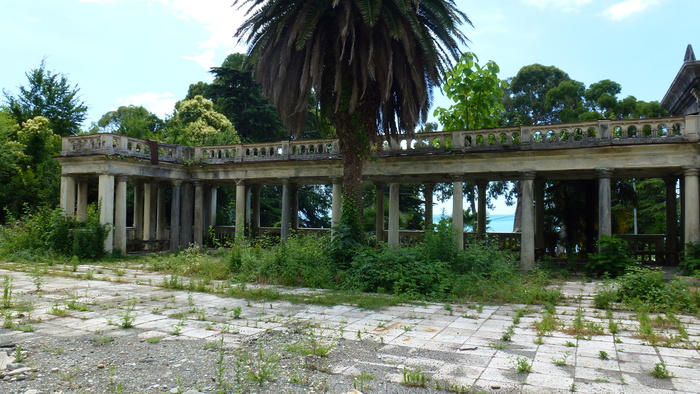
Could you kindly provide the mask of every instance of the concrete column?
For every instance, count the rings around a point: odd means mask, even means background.
[[[133,182],[134,186],[134,208],[133,217],[134,239],[137,240],[143,240],[143,230],[144,208],[144,184],[140,181]]]
[[[612,235],[611,203],[611,171],[607,169],[596,169],[598,176],[599,193],[598,206],[598,215],[599,239],[604,235]]]
[[[678,252],[678,228],[677,205],[677,198],[676,191],[677,177],[669,177],[664,179],[666,190],[666,240],[665,248],[667,252]],[[670,265],[674,265],[678,263],[678,256],[674,253],[666,253],[666,263]]]
[[[113,249],[114,229],[112,228],[114,220],[114,190],[115,176],[108,174],[99,174],[98,193],[98,197],[100,209],[100,224],[110,224],[110,229],[104,242],[104,248],[107,253],[111,253]]]
[[[181,191],[181,204],[180,231],[180,245],[186,247],[193,243],[193,222],[194,194],[193,185],[190,181],[186,183],[183,183]]]
[[[156,239],[163,240],[167,238],[166,224],[165,203],[166,191],[164,185],[160,184],[157,189],[157,220],[156,235]]]
[[[281,239],[285,240],[289,237],[290,233],[291,223],[291,195],[290,190],[291,186],[288,180],[284,180],[282,187],[281,215]]]
[[[251,220],[250,218],[251,236],[258,236],[260,227],[260,196],[261,186],[256,185],[251,188]]]
[[[389,211],[388,234],[388,244],[395,247],[400,245],[399,228],[399,219],[400,213],[399,198],[400,184],[396,183],[390,183],[389,188]]]
[[[384,197],[385,189],[385,185],[381,183],[377,183],[375,186],[376,190],[376,203],[375,226],[376,238],[378,242],[384,242],[384,222],[385,218],[384,214],[385,210]]]
[[[692,242],[700,242],[700,207],[698,177],[699,168],[693,167],[684,168],[684,204],[685,208],[684,223],[684,236],[685,234],[684,244]]]
[[[463,186],[462,181],[453,181],[453,202],[452,223],[455,233],[455,243],[459,249],[464,249],[464,222],[463,199]]]
[[[77,183],[77,198],[76,219],[81,222],[87,220],[88,193],[88,184],[87,180],[83,179]]]
[[[243,240],[245,236],[245,223],[246,201],[246,185],[242,180],[238,180],[236,187],[236,209],[235,236],[236,240]]]
[[[248,224],[249,226],[251,222],[252,224],[253,208],[253,201],[254,187],[248,187],[246,190],[246,207],[245,220]]]
[[[331,223],[331,227],[334,228],[338,226],[341,222],[342,208],[342,178],[332,178],[332,202]],[[331,236],[334,236],[333,231]]]
[[[212,186],[210,190],[209,217],[209,226],[216,226],[217,214],[217,206],[218,190],[218,186]]]
[[[194,230],[193,239],[195,244],[200,246],[204,245],[204,188],[202,182],[195,182],[194,203]]]
[[[171,195],[171,207],[170,230],[170,250],[174,252],[180,248],[180,227],[181,205],[181,187],[182,183],[179,179],[172,182]]]
[[[292,230],[298,230],[299,226],[299,208],[298,189],[298,185],[294,183],[290,183],[290,205],[291,227]]]
[[[427,231],[432,227],[433,223],[433,199],[434,189],[435,183],[425,183],[424,186],[425,211],[424,224],[424,230]]]
[[[149,206],[150,204],[150,240],[157,240],[157,223],[158,218],[157,213],[158,195],[157,190],[158,186],[156,183],[152,183],[151,186],[150,201]]]
[[[114,222],[114,248],[124,254],[127,252],[127,234],[126,230],[127,216],[127,183],[128,177],[121,175],[117,177]]]
[[[76,185],[75,178],[71,176],[62,175],[60,185],[60,207],[64,210],[66,217],[75,217],[76,208],[75,204],[76,200]]]
[[[152,213],[153,207],[152,202],[155,191],[151,182],[146,182],[143,186],[144,203],[143,206],[143,240],[154,240],[155,235],[152,231]]]
[[[530,171],[521,173],[521,197],[522,201],[521,208],[521,270],[530,270],[534,267],[535,259],[535,230],[534,209],[533,196],[534,198],[533,187],[535,173]]]
[[[544,188],[545,184],[544,180],[536,180],[534,184],[535,212],[535,249],[540,251],[543,255],[545,249],[544,224]]]
[[[685,204],[685,181],[684,177],[680,177],[679,180],[680,207],[679,230],[680,232],[679,237],[682,243],[685,239],[685,209],[686,211]],[[682,250],[684,249],[684,245],[680,245]]]
[[[478,205],[477,210],[477,234],[479,239],[484,239],[486,232],[486,192],[488,184],[488,181],[481,180],[476,182],[477,188],[477,201]]]

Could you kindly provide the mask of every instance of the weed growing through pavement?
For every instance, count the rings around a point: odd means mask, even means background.
[[[47,311],[47,313],[58,317],[65,317],[70,316],[70,312],[69,311],[65,309],[61,309],[58,305],[54,305],[52,308]]]
[[[22,346],[18,345],[15,348],[14,354],[15,362],[20,363],[24,361],[24,356],[22,350],[23,350]]]
[[[267,381],[273,379],[277,373],[277,365],[279,364],[280,358],[274,351],[267,352],[261,345],[256,352],[247,357],[248,362],[246,366],[247,372],[247,377],[250,381],[261,385]]]
[[[146,339],[146,342],[150,344],[156,344],[160,342],[162,338],[161,336],[154,336]]]
[[[182,316],[178,323],[172,326],[171,329],[170,334],[174,336],[176,336],[180,335],[187,319],[186,316]]]
[[[14,286],[13,285],[13,278],[8,275],[3,275],[3,287],[2,304],[2,308],[7,309],[11,308],[13,303],[12,300],[12,294]]]
[[[41,292],[44,284],[46,283],[46,270],[42,269],[37,263],[29,275],[31,276],[37,292]]]
[[[675,375],[667,369],[667,367],[665,363],[657,363],[654,367],[650,373],[653,377],[661,379],[666,379],[674,377]]]
[[[512,362],[515,368],[517,374],[518,373],[530,373],[532,370],[532,365],[528,358],[527,358],[523,356],[519,356],[515,357],[512,357]]]
[[[602,327],[598,324],[594,322],[587,320],[584,314],[584,310],[580,307],[576,312],[576,316],[573,321],[571,326],[567,327],[564,332],[570,335],[575,335],[576,339],[583,339],[590,340],[591,336],[596,335],[603,335],[604,331]]]
[[[241,315],[242,309],[239,305],[238,307],[233,308],[231,312],[232,314],[232,318],[235,319],[240,319]]]
[[[114,337],[97,333],[94,337],[90,339],[90,340],[94,346],[100,346],[105,345],[111,343],[115,340]]]
[[[304,356],[309,356],[309,355],[321,357],[327,357],[332,349],[335,347],[335,341],[322,338],[322,336],[315,333],[313,329],[311,329],[303,336],[303,340],[290,344],[285,349],[289,351]]]
[[[501,341],[506,342],[510,342],[512,339],[513,334],[514,336],[514,330],[515,326],[513,325],[511,325],[503,332],[501,337]]]
[[[217,356],[215,364],[215,380],[218,388],[220,392],[227,392],[231,384],[225,379],[225,369],[226,371],[225,359],[226,351],[223,346],[224,342],[223,334],[216,342],[211,342],[216,345],[217,349]]]
[[[419,369],[408,369],[404,366],[403,373],[403,378],[401,384],[406,386],[413,387],[426,387],[428,379],[424,372]]]
[[[358,391],[363,392],[371,390],[372,388],[368,383],[376,378],[372,375],[363,371],[360,375],[355,377],[353,383],[353,388]]]
[[[134,299],[128,301],[126,309],[124,314],[121,318],[121,322],[120,326],[125,329],[132,328],[134,324],[135,320],[135,316],[131,315],[138,301]]]
[[[535,322],[534,325],[537,335],[540,337],[547,335],[551,335],[552,332],[560,327],[560,323],[557,318],[555,314],[549,312],[545,312],[541,320]]]
[[[607,352],[602,350],[598,352],[598,358],[602,360],[609,360],[609,356]]]
[[[564,354],[562,358],[558,359],[557,358],[553,358],[551,359],[553,363],[557,366],[562,366],[562,367],[567,365],[567,360],[571,353],[571,352],[567,350]]]

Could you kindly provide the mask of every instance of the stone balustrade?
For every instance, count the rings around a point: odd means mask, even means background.
[[[609,120],[541,126],[526,126],[492,129],[418,133],[410,137],[391,137],[376,148],[380,155],[411,154],[428,154],[444,152],[467,152],[569,148],[624,144],[698,142],[697,124],[687,125],[698,120],[694,117],[666,117],[641,119]],[[338,139],[333,139],[309,140],[193,147],[157,143],[159,160],[167,162],[196,162],[201,163],[256,162],[274,160],[314,160],[340,157]],[[101,154],[143,158],[151,158],[151,141],[113,134],[93,134],[63,138],[62,156],[76,156]]]

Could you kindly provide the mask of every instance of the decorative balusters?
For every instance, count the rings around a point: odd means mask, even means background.
[[[550,149],[554,148],[616,144],[663,143],[695,138],[695,130],[685,134],[686,117],[681,117],[609,120],[571,124],[540,126],[528,126],[482,130],[461,130],[446,132],[434,132],[418,133],[412,136],[394,136],[374,144],[373,149],[381,155],[404,154],[426,154],[455,151],[461,152],[518,149]],[[340,157],[338,140],[283,141],[279,142],[200,147],[188,147],[158,143],[158,159],[167,162],[196,162],[209,163],[248,162],[278,160],[306,160],[336,158]],[[150,141],[121,135],[107,133],[78,136],[64,137],[62,144],[62,156],[73,156],[99,154],[118,155],[126,157],[150,158]]]

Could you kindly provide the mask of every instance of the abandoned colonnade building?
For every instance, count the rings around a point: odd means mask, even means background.
[[[522,224],[520,233],[498,234],[503,238],[519,240],[522,267],[528,269],[534,265],[536,250],[544,248],[544,183],[550,181],[587,179],[597,181],[597,236],[612,234],[611,183],[614,179],[643,178],[663,178],[666,186],[666,232],[640,241],[653,243],[659,256],[676,256],[683,244],[700,241],[700,156],[698,110],[700,87],[700,66],[690,47],[683,65],[662,103],[673,116],[662,118],[611,120],[566,124],[478,130],[422,133],[386,141],[378,152],[377,159],[365,163],[362,181],[377,185],[378,189],[389,188],[388,229],[384,229],[383,192],[377,194],[377,237],[397,246],[406,233],[399,230],[399,184],[425,184],[425,224],[431,224],[433,204],[431,189],[436,182],[451,182],[453,186],[453,212],[463,212],[462,181],[474,182],[478,187],[478,234],[486,232],[486,188],[489,181],[521,181]],[[68,215],[83,221],[87,214],[88,182],[97,177],[101,222],[113,224],[104,249],[126,251],[128,240],[166,243],[172,251],[191,243],[203,245],[208,227],[216,224],[217,188],[236,184],[235,236],[260,232],[260,186],[282,185],[281,237],[286,238],[298,225],[297,189],[300,184],[332,184],[332,222],[339,221],[342,167],[337,140],[309,140],[199,147],[177,146],[112,134],[95,134],[63,138],[61,155],[57,158],[62,167],[61,182],[61,206]],[[127,184],[133,187],[133,229],[127,230]],[[454,228],[463,228],[463,215],[452,215]],[[462,247],[465,238],[461,236],[455,240]],[[680,192],[680,207],[676,206],[678,188]]]

